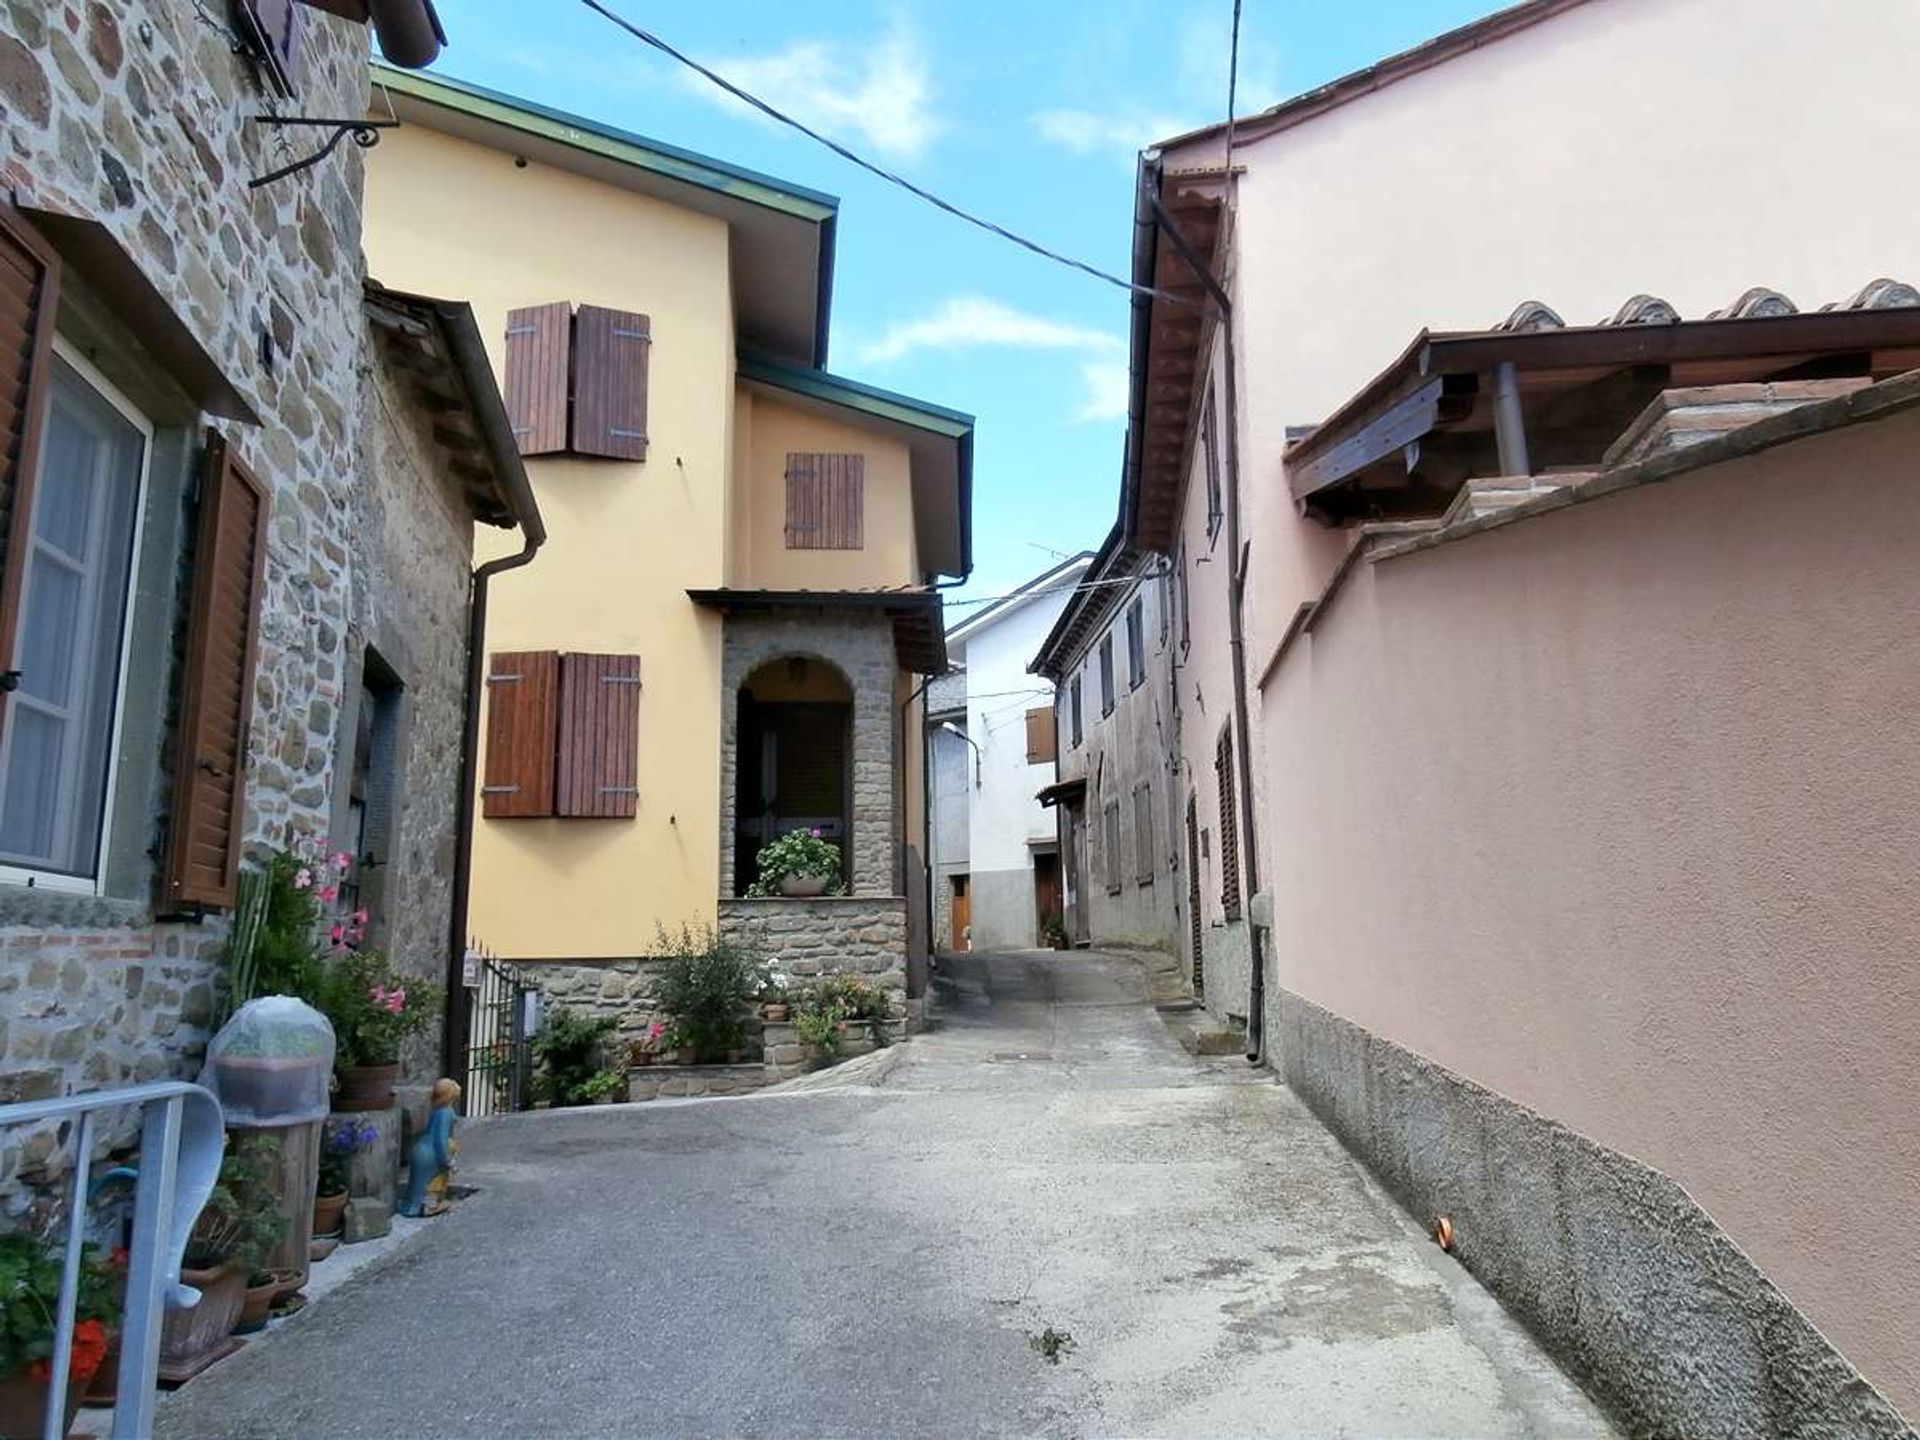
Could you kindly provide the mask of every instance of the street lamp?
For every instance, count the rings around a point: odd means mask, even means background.
[[[942,721],[939,728],[960,738],[973,749],[976,763],[975,770],[975,788],[981,788],[982,784],[981,774],[982,754],[980,747],[960,726],[951,721]]]

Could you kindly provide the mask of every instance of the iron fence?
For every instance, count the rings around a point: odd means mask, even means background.
[[[532,1073],[531,1036],[538,1027],[540,994],[521,968],[500,960],[477,946],[469,950],[466,973],[468,998],[467,1072],[464,1099],[467,1116],[480,1117],[523,1110],[529,1105]]]
[[[94,1117],[101,1111],[131,1106],[141,1109],[141,1142],[111,1437],[115,1440],[139,1440],[152,1434],[163,1312],[195,1306],[200,1293],[179,1280],[187,1238],[216,1182],[224,1148],[224,1118],[215,1096],[197,1085],[170,1080],[111,1091],[0,1106],[0,1129],[51,1122],[74,1125],[70,1138],[75,1157],[69,1198],[63,1266],[42,1440],[57,1440],[66,1433],[65,1412],[85,1232]]]

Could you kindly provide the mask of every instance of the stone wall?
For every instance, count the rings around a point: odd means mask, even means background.
[[[797,899],[780,897],[722,900],[719,909],[719,929],[725,937],[753,946],[787,974],[803,981],[825,974],[853,972],[887,992],[895,1015],[905,1015],[907,915],[904,897],[855,897]]]
[[[882,614],[821,612],[810,614],[730,614],[725,618],[722,685],[723,719],[719,891],[724,897],[733,891],[739,688],[753,671],[769,661],[798,657],[827,661],[843,675],[853,691],[851,854],[851,889],[858,895],[885,896],[897,889],[900,758],[897,753],[898,714],[893,697],[898,670],[890,620]]]

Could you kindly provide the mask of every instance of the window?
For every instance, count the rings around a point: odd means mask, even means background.
[[[1115,695],[1112,636],[1110,631],[1102,637],[1099,649],[1099,672],[1101,696],[1101,712],[1103,716],[1111,715],[1115,707]]]
[[[641,461],[646,460],[650,319],[645,315],[585,305],[575,308],[565,301],[509,311],[506,338],[504,400],[520,454],[527,456],[561,454]]]
[[[1069,688],[1070,734],[1070,745],[1077,748],[1083,741],[1082,688],[1081,677],[1077,674],[1072,677]]]
[[[1219,795],[1220,860],[1222,889],[1221,894],[1224,917],[1229,922],[1238,921],[1241,912],[1240,875],[1237,834],[1236,789],[1232,732],[1230,726],[1222,728],[1216,754],[1216,778]]]
[[[1119,800],[1107,801],[1103,809],[1103,858],[1107,889],[1110,894],[1118,893],[1122,890],[1124,869],[1122,852],[1120,808]]]
[[[10,665],[19,683],[5,701],[5,736],[0,742],[0,863],[77,880],[90,889],[100,869],[120,698],[134,553],[152,429],[107,383],[62,350],[53,363],[37,478],[20,496],[19,532],[10,537],[8,567],[22,566]]]
[[[1134,794],[1135,846],[1135,880],[1138,885],[1150,885],[1154,878],[1154,851],[1152,809],[1152,791],[1150,782],[1142,782],[1136,789]]]
[[[1054,707],[1049,705],[1028,710],[1025,715],[1027,747],[1027,760],[1029,764],[1050,763],[1057,759],[1056,738],[1056,719]]]
[[[637,760],[640,669],[639,656],[548,652],[500,652],[491,657],[487,679],[487,752],[482,790],[483,814],[490,819],[549,817],[576,818],[631,818],[637,814]]]
[[[1179,614],[1179,627],[1180,643],[1183,654],[1190,649],[1190,596],[1186,546],[1183,540],[1176,554],[1176,602]]]
[[[1203,406],[1201,425],[1202,429],[1203,457],[1208,509],[1207,516],[1207,534],[1210,542],[1217,535],[1223,518],[1218,429],[1212,391],[1210,387]]]
[[[1143,682],[1146,675],[1146,667],[1143,598],[1137,596],[1130,605],[1126,614],[1126,631],[1129,689],[1137,689]]]
[[[857,454],[792,452],[786,456],[786,506],[785,543],[787,549],[863,549],[864,456]]]
[[[340,846],[357,857],[356,865],[341,882],[341,909],[349,912],[364,907],[370,913],[370,934],[378,944],[385,939],[385,881],[397,832],[397,803],[400,795],[399,770],[401,755],[403,685],[379,652],[369,646],[363,658],[360,691],[352,713],[351,753],[344,821],[337,823],[333,834]]]

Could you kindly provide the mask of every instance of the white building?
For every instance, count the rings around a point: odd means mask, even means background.
[[[948,655],[964,676],[964,715],[952,676],[945,679],[942,702],[930,706],[935,754],[932,810],[936,945],[946,949],[1020,949],[1046,944],[1047,921],[1062,914],[1061,866],[1055,820],[1035,796],[1054,779],[1055,733],[1052,685],[1026,668],[1063,609],[1092,556],[1083,552],[1041,574],[951,629],[947,636]],[[964,827],[954,817],[963,809]]]

